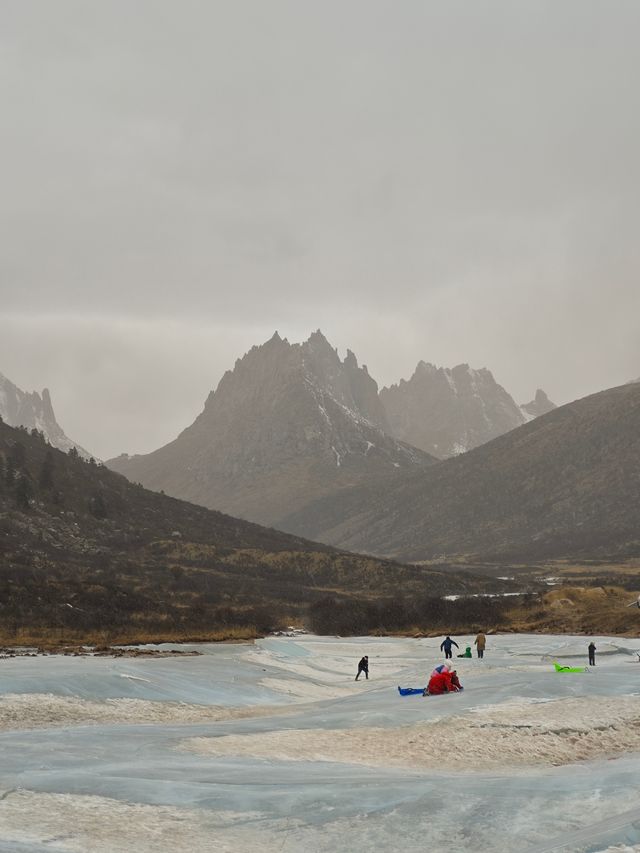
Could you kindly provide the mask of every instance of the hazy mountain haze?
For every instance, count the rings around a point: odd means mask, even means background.
[[[1,133],[0,370],[23,390],[50,388],[60,424],[79,442],[101,456],[149,451],[170,440],[199,413],[203,400],[236,358],[277,331],[296,342],[319,326],[343,356],[350,347],[382,387],[410,377],[420,359],[447,367],[463,363],[486,368],[520,402],[532,399],[539,386],[558,404],[626,381],[640,372],[637,230],[638,226],[640,115],[636,107],[640,60],[636,45],[640,8],[633,0],[545,2],[369,2],[302,4],[294,0],[224,3],[168,0],[23,2],[3,0],[0,34]]]

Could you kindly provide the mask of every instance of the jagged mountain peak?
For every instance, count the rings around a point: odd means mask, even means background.
[[[312,345],[326,346],[332,350],[335,350],[330,344],[323,332],[319,328],[311,333],[309,337],[306,342],[307,344]]]
[[[253,346],[245,356],[237,360],[241,361],[252,353],[261,353],[273,351],[286,351],[292,346],[286,338],[281,337],[277,329],[272,336],[268,340],[261,344]]]
[[[473,368],[467,363],[461,363],[451,367],[438,366],[432,363],[421,360],[418,363],[414,372],[409,380],[402,379],[399,384],[409,382],[413,380],[428,379],[435,376],[452,379],[474,378],[477,377],[491,381],[495,381],[493,375],[489,369],[485,367],[479,368]]]
[[[534,401],[537,403],[550,403],[549,397],[542,389],[538,388],[535,394]]]
[[[10,426],[17,427],[21,426],[30,429],[36,429],[44,434],[51,445],[66,452],[74,446],[84,458],[90,458],[91,454],[75,442],[68,438],[56,419],[49,390],[45,387],[40,395],[38,392],[25,392],[8,379],[4,374],[0,373],[0,417]]]
[[[277,334],[261,345],[252,347],[243,357],[237,360],[233,370],[225,372],[216,390],[210,393],[205,406],[205,412],[222,396],[228,399],[238,391],[242,394],[251,386],[255,400],[268,395],[275,396],[275,387],[282,387],[297,382],[305,393],[315,395],[328,395],[352,417],[356,420],[365,419],[378,428],[388,428],[383,407],[378,398],[378,385],[368,372],[366,365],[359,366],[357,358],[350,349],[343,360],[321,331],[317,329],[306,341],[291,344]]]
[[[319,329],[304,342],[291,344],[276,334],[269,341],[248,351],[222,378],[196,421],[170,444],[146,456],[116,458],[107,464],[125,475],[153,488],[252,520],[275,524],[314,496],[394,473],[396,469],[412,469],[435,461],[431,456],[388,435],[385,413],[378,395],[378,386],[350,350],[343,361]]]
[[[266,341],[263,344],[252,347],[250,351],[255,351],[286,350],[291,346],[286,337],[282,337],[277,330],[276,330],[272,336]]]
[[[527,420],[546,414],[556,408],[556,404],[551,401],[543,390],[539,388],[536,391],[534,399],[528,403],[522,405],[521,408],[524,413]]]
[[[353,352],[349,349],[347,349],[346,356],[343,363],[346,367],[351,368],[358,368],[358,363],[357,358]],[[366,365],[362,365],[362,369],[366,370]]]
[[[392,434],[404,441],[442,458],[462,453],[522,424],[527,418],[506,391],[495,380],[492,373],[486,368],[474,369],[467,363],[458,364],[452,368],[440,367],[428,362],[420,361],[410,379],[381,390],[380,396]]]

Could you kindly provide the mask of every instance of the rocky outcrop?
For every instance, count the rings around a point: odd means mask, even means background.
[[[458,455],[480,445],[521,425],[529,419],[502,386],[497,383],[489,369],[474,370],[464,363],[453,368],[444,368],[420,361],[411,379],[381,390],[380,398],[385,410],[391,433],[396,437],[440,458]]]
[[[556,405],[551,401],[543,390],[537,389],[534,400],[522,405],[521,408],[528,417],[529,419],[541,416],[555,409]]]
[[[10,426],[17,427],[21,426],[30,430],[35,429],[42,432],[51,445],[67,453],[73,446],[85,458],[89,458],[90,454],[74,441],[68,438],[56,420],[49,391],[45,388],[41,395],[36,392],[24,392],[0,373],[0,418]]]
[[[211,392],[198,419],[171,443],[145,456],[121,456],[106,465],[145,486],[247,519],[277,526],[280,520],[314,498],[334,494],[346,487],[379,480],[401,470],[411,471],[433,462],[433,457],[390,436],[376,382],[350,351],[343,361],[319,330],[302,344],[291,344],[276,333],[267,343],[254,347],[223,376],[216,390]]]

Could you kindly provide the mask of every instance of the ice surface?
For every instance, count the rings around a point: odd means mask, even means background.
[[[485,660],[454,658],[465,691],[444,697],[399,697],[396,685],[420,686],[440,659],[439,639],[324,638],[309,636],[268,638],[253,645],[196,646],[202,657],[148,658],[16,657],[0,661],[0,853],[40,853],[45,850],[103,853],[174,851],[282,851],[286,853],[404,851],[407,847],[450,853],[562,851],[566,853],[640,853],[640,667],[636,653],[640,641],[595,636],[597,666],[582,674],[557,675],[550,660],[587,657],[588,637],[489,636]],[[354,682],[357,660],[369,654],[370,680]],[[456,637],[462,648],[474,638]]]

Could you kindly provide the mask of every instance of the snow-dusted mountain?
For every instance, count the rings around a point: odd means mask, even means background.
[[[221,380],[215,392],[211,392],[199,417],[171,443],[147,455],[129,457],[124,455],[107,463],[111,468],[148,487],[244,518],[273,525],[316,497],[333,494],[346,487],[371,482],[401,470],[413,470],[433,462],[433,457],[390,436],[377,385],[350,351],[342,361],[319,330],[302,344],[291,344],[276,333],[267,343],[252,348]]]
[[[37,429],[43,433],[51,445],[66,452],[74,446],[84,458],[88,458],[92,455],[67,436],[56,420],[51,401],[49,390],[45,388],[41,395],[36,392],[24,392],[0,373],[0,415],[5,423],[14,427],[23,426],[29,429]]]
[[[468,451],[521,425],[542,412],[544,401],[548,406],[547,411],[555,407],[540,390],[534,401],[523,408],[517,405],[504,388],[496,382],[491,372],[485,368],[477,370],[463,364],[450,368],[438,367],[420,360],[411,378],[381,390],[380,399],[384,407],[391,434],[400,439],[440,458],[446,458]]]

